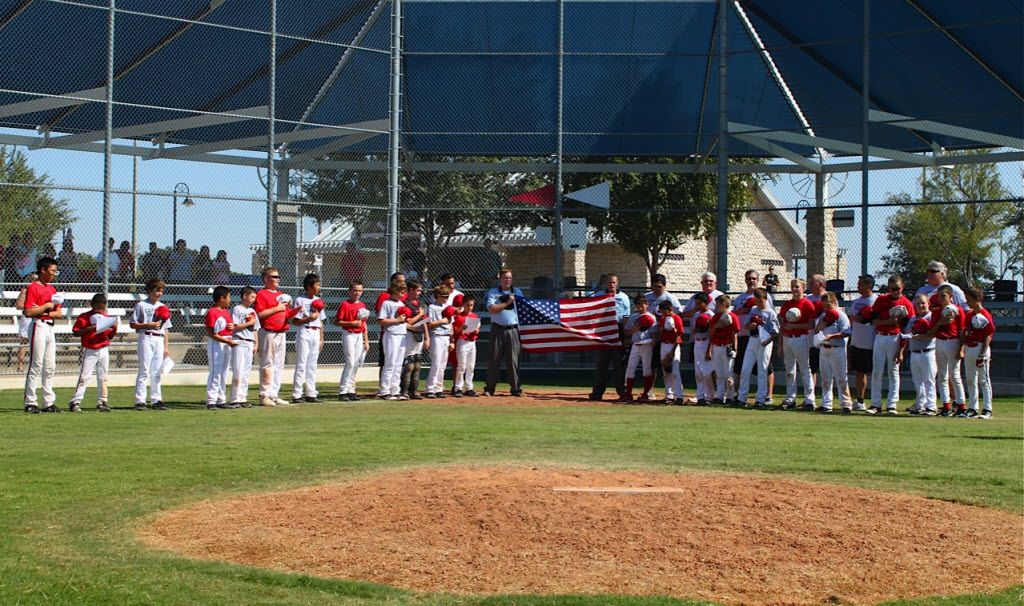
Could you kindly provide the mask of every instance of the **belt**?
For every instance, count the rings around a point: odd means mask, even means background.
[[[911,350],[911,353],[927,353],[935,350],[935,348],[934,347],[930,347],[922,350]]]
[[[254,341],[254,339],[238,337],[235,337],[235,340],[239,341],[243,341],[253,343]]]
[[[48,325],[52,326],[54,325],[54,321],[50,319],[39,318],[35,318],[35,319]]]
[[[788,334],[784,334],[784,337],[789,338],[800,338],[805,337],[809,334],[808,333],[805,333],[797,335]]]
[[[829,349],[834,348],[842,348],[842,346],[838,345],[832,345],[824,343],[822,343],[820,348],[825,348]]]
[[[709,340],[708,337],[699,338],[695,337],[693,338],[694,342],[705,342]]]
[[[982,344],[982,342],[978,342],[974,343],[970,342],[965,342],[965,347],[969,348],[980,347]]]
[[[499,329],[506,330],[518,330],[519,326],[517,325],[513,325],[505,326],[507,325],[493,324],[492,322],[492,326]]]
[[[144,331],[142,334],[149,336],[163,338],[165,334],[161,333],[148,331]]]
[[[306,325],[303,327],[310,330],[320,330],[320,327],[316,326],[312,326]]]

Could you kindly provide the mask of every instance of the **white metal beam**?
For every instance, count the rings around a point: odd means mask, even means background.
[[[266,118],[268,114],[267,105],[236,110],[230,110],[224,114],[204,114],[143,124],[121,127],[113,130],[113,138],[118,139],[139,137],[145,135],[157,134],[181,130],[232,123],[258,118]],[[64,148],[103,139],[105,135],[105,131],[93,131],[50,138],[39,146],[47,148]]]
[[[343,137],[356,133],[364,134],[369,132],[372,137],[386,131],[372,130],[378,127],[381,121],[377,120],[329,127],[319,127],[279,134],[275,134],[276,143],[288,143],[298,141]],[[267,141],[267,134],[257,136],[177,147],[165,149],[156,156],[151,158],[179,159],[219,151],[235,149],[241,150],[264,145]]]
[[[1024,139],[957,126],[929,120],[920,120],[912,117],[876,110],[870,110],[869,118],[872,122],[883,123],[892,126],[949,136],[968,141],[986,143],[997,146],[1018,149],[1024,149]]]
[[[729,123],[729,133],[734,135],[741,134],[782,142],[821,148],[858,155],[862,154],[862,144],[816,136],[767,129],[755,126],[737,123]],[[919,166],[933,166],[935,161],[931,157],[885,148],[870,146],[868,149],[870,156],[885,158]]]
[[[92,89],[69,93],[65,96],[48,96],[10,104],[0,107],[0,118],[28,114],[82,104],[83,100],[88,101],[101,101],[105,99],[105,86]]]
[[[768,152],[778,157],[787,159],[816,173],[820,173],[822,169],[821,163],[816,162],[804,157],[793,151],[760,138],[747,135],[738,134],[732,136],[737,139],[758,148]]]

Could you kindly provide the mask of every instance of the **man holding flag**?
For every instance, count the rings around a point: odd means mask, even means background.
[[[616,349],[602,348],[597,351],[594,387],[589,397],[591,401],[600,401],[603,397],[607,384],[609,360],[611,363],[615,390],[620,397],[624,394],[624,377],[623,353],[621,347]],[[591,297],[601,297],[607,295],[614,297],[615,307],[615,318],[620,332],[619,337],[622,342],[622,328],[626,318],[630,314],[631,305],[628,296],[618,290],[619,278],[615,273],[607,274],[607,285],[604,290],[592,292]]]
[[[519,318],[516,306],[516,297],[523,297],[522,290],[512,286],[513,274],[511,269],[503,268],[498,272],[499,286],[489,290],[486,295],[486,304],[491,320],[489,364],[485,386],[484,395],[494,396],[499,376],[501,361],[505,360],[511,396],[518,397],[522,395],[519,379],[519,358],[521,347],[519,328]]]

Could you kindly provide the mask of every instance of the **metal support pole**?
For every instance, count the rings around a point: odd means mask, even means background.
[[[277,11],[277,0],[270,0],[269,78],[268,111],[267,182],[266,235],[267,256],[266,265],[273,265],[275,256],[274,251],[274,226],[276,222],[276,199],[275,168],[275,152],[276,80],[276,41],[277,27],[276,23]]]
[[[114,56],[114,33],[116,9],[114,0],[109,0],[108,9],[107,71],[106,77],[104,161],[103,184],[102,233],[102,245],[104,252],[104,265],[102,269],[102,291],[105,295],[109,294],[110,274],[110,258],[111,252],[108,245],[111,219],[111,203],[113,112]]]
[[[862,119],[861,210],[861,275],[868,275],[869,190],[869,117],[870,105],[869,101],[870,85],[870,44],[869,40],[870,24],[870,0],[863,0],[863,36]]]
[[[172,198],[173,202],[172,219],[172,240],[171,245],[172,249],[176,246],[177,240],[177,210],[178,208],[177,191],[175,191]]]
[[[399,228],[398,224],[400,196],[400,127],[401,105],[401,0],[392,0],[392,8],[391,75],[391,103],[389,115],[390,122],[389,129],[389,195],[387,233],[387,262],[389,274],[398,271],[398,240]]]
[[[719,44],[719,70],[718,121],[717,208],[716,247],[718,286],[724,292],[729,292],[728,255],[728,143],[727,47],[727,34],[726,30],[729,0],[719,0],[718,22]]]
[[[564,65],[564,0],[558,0],[557,61],[556,156],[555,192],[554,211],[552,221],[552,232],[554,247],[554,268],[553,279],[554,297],[559,297],[564,286],[563,267],[563,236],[561,226],[562,219],[563,191],[563,87]]]
[[[133,174],[132,197],[132,221],[131,240],[133,264],[133,276],[137,276],[139,267],[138,260],[138,220],[139,198],[138,192],[139,162],[139,158],[137,155],[133,157]],[[137,147],[137,141],[133,139],[133,147]]]

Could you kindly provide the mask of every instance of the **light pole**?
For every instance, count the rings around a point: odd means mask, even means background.
[[[173,248],[177,242],[177,219],[178,195],[185,196],[182,205],[187,208],[195,205],[194,201],[189,196],[190,192],[187,183],[181,182],[175,185],[173,192],[173,213],[172,242],[171,247]]]

